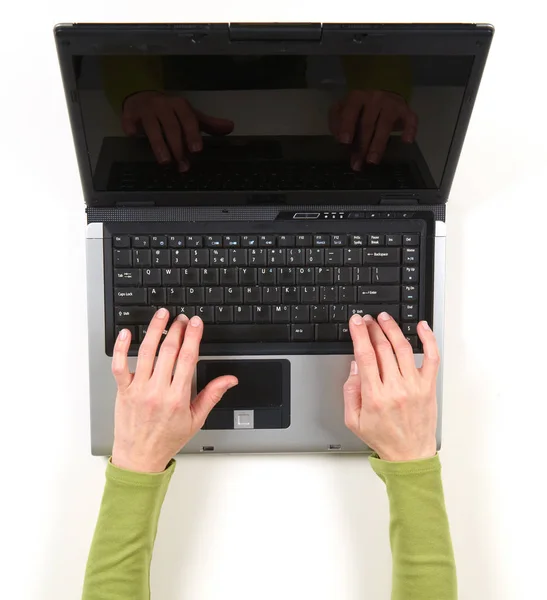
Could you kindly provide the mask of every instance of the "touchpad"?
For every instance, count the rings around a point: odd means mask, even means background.
[[[211,380],[223,375],[232,375],[238,378],[239,384],[226,392],[211,414],[206,428],[223,429],[234,428],[234,411],[254,411],[254,428],[272,428],[287,427],[286,421],[290,414],[290,362],[284,358],[279,360],[228,360],[224,361],[208,360],[201,360],[197,366],[197,388],[199,393]]]

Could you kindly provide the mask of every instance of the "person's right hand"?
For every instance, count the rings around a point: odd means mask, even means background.
[[[418,324],[418,334],[423,344],[424,358],[422,368],[416,368],[412,349],[396,322],[386,313],[381,313],[377,322],[371,317],[355,315],[350,319],[350,330],[354,346],[355,361],[352,362],[350,374],[344,386],[345,418],[346,425],[385,461],[405,461],[433,457],[436,453],[436,426],[437,422],[436,379],[440,358],[434,334],[424,320]]]
[[[125,134],[131,136],[138,134],[138,127],[141,126],[148,138],[157,161],[161,164],[168,164],[173,160],[180,172],[186,172],[189,168],[189,153],[201,152],[203,145],[201,131],[214,135],[227,135],[233,131],[235,125],[232,121],[208,115],[194,108],[185,98],[178,96],[169,96],[157,91],[142,91],[129,96],[124,103],[122,113],[122,127]]]

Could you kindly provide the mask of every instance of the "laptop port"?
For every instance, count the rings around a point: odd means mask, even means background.
[[[341,450],[341,444],[332,444],[328,446],[328,450],[330,451]]]
[[[203,452],[214,452],[214,446],[203,446],[202,449]]]

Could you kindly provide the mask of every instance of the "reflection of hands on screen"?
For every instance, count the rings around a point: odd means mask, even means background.
[[[406,143],[413,143],[417,132],[418,120],[417,116],[408,105],[403,97],[395,93],[381,90],[373,90],[361,91],[354,90],[349,93],[345,99],[334,104],[331,108],[329,115],[329,125],[331,132],[338,141],[343,144],[352,145],[351,165],[354,170],[360,170],[364,161],[373,164],[378,164],[382,158],[392,131],[402,130],[402,141]]]
[[[168,96],[160,92],[152,91],[143,91],[129,96],[124,103],[122,113],[122,127],[126,135],[136,135],[141,126],[148,139],[157,161],[161,164],[167,164],[174,160],[179,171],[186,172],[189,168],[189,153],[201,152],[203,145],[201,132],[217,135],[225,135],[232,132],[234,125],[232,121],[208,115],[194,108],[185,98],[177,96]]]

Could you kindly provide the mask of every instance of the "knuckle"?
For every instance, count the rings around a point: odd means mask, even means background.
[[[412,348],[410,344],[406,339],[402,339],[397,342],[394,347],[396,353],[402,355],[406,355],[412,353]]]
[[[378,341],[375,345],[377,350],[383,353],[387,353],[392,351],[392,346],[387,340],[383,339]]]
[[[193,362],[195,359],[195,353],[192,349],[186,348],[182,348],[179,353],[178,357],[179,361],[184,362]]]
[[[355,354],[357,360],[366,366],[372,365],[375,361],[375,356],[374,351],[371,346],[370,348],[366,348],[357,350]]]
[[[152,346],[152,344],[146,342],[142,344],[141,345],[138,352],[138,357],[144,359],[149,358],[155,356],[155,347]]]
[[[161,349],[161,353],[169,357],[175,356],[178,355],[179,351],[179,347],[175,344],[171,343],[163,343]]]

